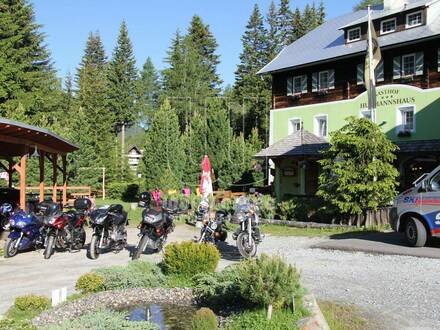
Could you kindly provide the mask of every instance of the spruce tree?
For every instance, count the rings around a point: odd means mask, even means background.
[[[368,6],[374,6],[376,5],[383,4],[383,0],[362,0],[352,9],[355,11],[363,10],[368,8]]]
[[[296,9],[292,14],[291,23],[293,30],[293,32],[290,38],[289,42],[292,43],[306,34],[306,30],[307,30],[303,23],[301,11],[297,8]]]
[[[114,50],[112,60],[109,62],[107,75],[108,79],[108,92],[109,106],[115,117],[116,122],[132,125],[137,118],[135,103],[136,97],[136,85],[137,75],[136,62],[133,53],[132,43],[129,38],[126,24],[124,20],[121,24],[117,44]]]
[[[267,34],[259,8],[255,5],[244,34],[242,38],[243,51],[240,55],[240,62],[235,73],[236,79],[234,87],[237,99],[245,106],[245,127],[242,128],[246,136],[249,134],[252,128],[257,127],[262,140],[266,139],[271,90],[270,77],[267,76],[261,77],[256,74],[262,67],[268,63],[268,45]]]
[[[292,13],[290,9],[290,4],[289,0],[281,0],[279,8],[277,14],[276,23],[277,21],[277,29],[278,35],[279,47],[277,52],[281,51],[284,47],[290,44],[290,40],[292,40],[293,28],[291,24],[292,18]]]
[[[50,54],[45,45],[44,35],[40,30],[41,26],[35,22],[35,15],[32,5],[26,0],[0,0],[0,112],[1,116],[11,117],[20,105],[20,112],[24,112],[29,121],[34,124],[41,120],[37,117],[44,116],[44,112],[54,112],[59,104],[60,87],[51,64]]]
[[[278,54],[281,43],[279,39],[277,16],[277,10],[274,1],[271,1],[270,7],[266,17],[266,22],[268,26],[268,32],[267,36],[268,40],[268,58],[271,60]]]
[[[148,57],[141,70],[139,78],[137,82],[137,103],[139,108],[140,124],[144,127],[148,127],[149,122],[151,117],[153,113],[158,107],[158,105],[161,89],[158,72],[156,70],[150,57]]]
[[[171,188],[175,189],[182,188],[183,184],[182,177],[185,164],[185,155],[179,129],[178,117],[174,109],[172,109],[169,101],[165,99],[158,111],[154,113],[151,124],[147,132],[146,137],[142,162],[143,175],[147,189],[153,189],[157,187],[160,189]]]

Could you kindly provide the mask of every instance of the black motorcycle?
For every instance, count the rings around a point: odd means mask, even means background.
[[[172,202],[166,203],[160,208],[150,209],[150,199],[148,193],[142,193],[140,199],[138,206],[146,207],[145,208],[142,213],[142,220],[138,227],[140,229],[140,233],[138,234],[141,238],[132,255],[132,259],[136,261],[147,248],[154,251],[161,251],[166,242],[169,233],[174,232],[175,224],[173,223],[174,215],[178,209],[177,204],[173,204]]]
[[[224,228],[225,223],[229,214],[225,211],[216,211],[214,219],[211,219],[210,214],[209,202],[205,199],[201,201],[201,202],[196,212],[196,227],[201,228],[200,236],[197,240],[198,243],[216,243],[219,241],[225,242],[227,238],[227,232]]]
[[[9,203],[2,203],[4,204],[0,205],[0,232],[3,230],[8,230],[9,228],[9,221],[10,217],[14,214],[14,211],[13,206]]]
[[[90,217],[90,223],[93,230],[92,238],[88,250],[88,257],[92,259],[97,259],[102,252],[107,251],[119,252],[125,248],[127,244],[127,236],[126,225],[128,225],[127,214],[123,209],[123,206],[119,204],[112,204],[112,205],[99,208],[91,212]]]

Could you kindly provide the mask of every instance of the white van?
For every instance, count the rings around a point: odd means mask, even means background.
[[[398,232],[404,232],[407,241],[410,246],[417,247],[422,247],[426,244],[427,240],[433,237],[440,237],[440,166],[428,174],[424,174],[414,182],[414,187],[405,191],[396,197],[394,207],[391,213],[391,224],[393,229]]]

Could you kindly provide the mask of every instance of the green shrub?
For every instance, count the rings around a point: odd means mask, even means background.
[[[302,289],[300,285],[300,275],[296,268],[288,264],[280,256],[270,256],[263,254],[255,259],[248,259],[243,261],[239,264],[240,282],[240,291],[243,297],[250,302],[254,303],[259,306],[268,306],[270,312],[273,307],[280,307],[292,303],[292,298],[302,295]]]
[[[32,323],[30,320],[24,320],[6,319],[2,319],[4,320],[0,320],[0,330],[35,330],[37,329]]]
[[[107,189],[107,193],[109,198],[127,201],[137,201],[139,193],[139,186],[137,183],[117,182],[112,182],[108,184]]]
[[[103,278],[103,290],[110,290],[147,287],[157,287],[162,285],[166,280],[165,276],[162,274],[161,270],[157,265],[141,260],[134,261],[130,261],[127,266],[114,266],[102,268],[95,270],[96,273]]]
[[[83,294],[94,293],[101,291],[104,289],[104,278],[100,275],[93,272],[89,272],[80,276],[77,281],[75,287],[75,289],[79,291]]]
[[[29,295],[20,296],[15,299],[14,307],[21,311],[31,311],[40,312],[45,310],[51,307],[51,301],[48,297],[33,294],[29,294]]]
[[[213,330],[217,329],[218,325],[217,318],[213,311],[211,309],[207,308],[200,308],[193,317],[191,330]]]
[[[216,273],[208,273],[210,274],[203,273],[195,276],[194,279],[195,283],[194,288],[194,293],[200,303],[206,304],[212,306],[220,306],[225,304],[234,305],[242,303],[242,299],[240,291],[240,275],[237,265],[226,267],[223,271]]]
[[[220,254],[217,248],[211,244],[199,244],[192,242],[183,242],[179,243],[173,243],[168,245],[165,249],[163,264],[164,269],[167,274],[178,274],[186,276],[192,276],[201,273],[207,273],[214,272],[216,269],[220,258]]]
[[[224,199],[219,203],[215,206],[216,211],[224,211],[228,213],[229,214],[233,214],[234,211],[235,201],[236,200],[232,199],[227,198],[229,199]]]
[[[268,195],[263,195],[259,197],[256,200],[259,206],[261,214],[262,219],[273,219],[275,218],[276,210],[276,202],[275,200],[272,196]]]
[[[150,330],[155,330],[160,328],[156,325],[146,321],[138,321],[134,322],[125,319],[126,314],[121,312],[116,312],[105,310],[86,314],[74,319],[65,321],[60,324],[43,326],[41,329],[52,330],[60,330],[83,329],[120,329],[135,330],[139,329]]]
[[[235,315],[231,318],[231,322],[227,325],[226,330],[240,330],[244,329],[261,330],[268,330],[266,329],[276,330],[295,329],[295,324],[303,315],[299,312],[294,314],[291,309],[283,309],[285,308],[274,311],[271,321],[266,318],[266,311],[262,309],[246,311],[242,313]]]
[[[295,217],[296,201],[292,199],[290,200],[289,200],[278,203],[278,214],[281,220],[293,220]]]

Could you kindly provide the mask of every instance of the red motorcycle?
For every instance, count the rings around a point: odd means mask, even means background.
[[[84,246],[86,239],[86,234],[84,226],[87,222],[87,218],[91,207],[91,201],[86,198],[75,199],[74,209],[68,211],[63,213],[60,209],[58,204],[49,202],[45,203],[51,210],[49,216],[43,216],[43,227],[44,245],[45,249],[44,254],[44,258],[49,259],[54,252],[55,248],[62,250],[70,249],[68,251],[79,250]]]

